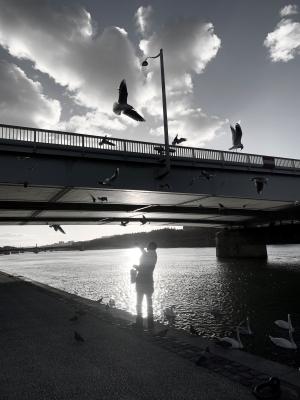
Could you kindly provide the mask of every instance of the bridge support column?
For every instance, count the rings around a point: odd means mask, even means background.
[[[224,230],[217,233],[216,238],[216,254],[218,258],[267,258],[267,250],[266,245],[262,238],[258,235],[252,232],[249,232],[245,230],[238,230],[232,231],[228,230]]]

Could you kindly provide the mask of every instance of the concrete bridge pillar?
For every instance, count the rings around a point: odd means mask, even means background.
[[[256,233],[245,230],[224,230],[217,233],[216,238],[216,254],[218,258],[267,258],[267,250],[266,245],[262,238]]]

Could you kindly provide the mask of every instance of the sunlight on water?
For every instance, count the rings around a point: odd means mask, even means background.
[[[300,346],[300,309],[298,295],[300,284],[300,246],[270,246],[268,249],[269,257],[268,261],[248,260],[216,260],[214,248],[182,249],[158,249],[158,262],[154,272],[155,288],[153,302],[155,318],[162,320],[163,309],[175,304],[177,315],[175,326],[180,329],[188,329],[191,323],[202,332],[204,336],[221,335],[225,332],[231,330],[249,314],[252,328],[255,332],[254,338],[242,337],[247,350],[291,365],[300,364],[299,356],[274,346],[269,340],[268,335],[279,336],[283,334],[273,321],[277,319],[286,319],[288,313],[292,314],[293,325],[296,327],[295,340]],[[104,297],[104,303],[113,297],[118,308],[134,313],[136,300],[135,285],[130,283],[130,270],[132,266],[139,263],[140,248],[131,249],[75,252],[58,252],[33,254],[27,253],[0,257],[0,270],[16,275],[20,275],[81,296],[94,300]]]

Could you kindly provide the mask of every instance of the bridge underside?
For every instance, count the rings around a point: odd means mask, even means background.
[[[126,190],[109,188],[88,188],[32,186],[27,182],[14,185],[0,184],[0,224],[4,225],[47,224],[138,224],[225,227],[240,227],[273,224],[277,222],[285,223],[294,222],[300,217],[298,207],[293,202],[218,196],[156,191]]]

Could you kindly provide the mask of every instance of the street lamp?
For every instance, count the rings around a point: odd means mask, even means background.
[[[163,49],[160,49],[160,53],[153,57],[149,56],[142,62],[142,66],[144,67],[148,66],[148,64],[147,60],[151,58],[152,59],[154,59],[160,57],[161,80],[162,93],[163,115],[164,131],[165,149],[166,172],[162,175],[165,175],[169,173],[170,169],[170,161],[169,140],[168,129],[167,108],[166,98],[165,83],[164,65],[163,56]]]

